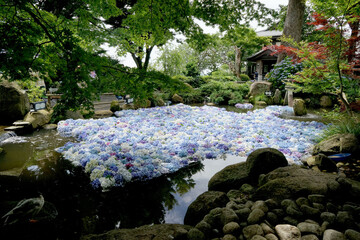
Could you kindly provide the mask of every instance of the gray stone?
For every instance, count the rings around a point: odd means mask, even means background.
[[[295,116],[303,116],[307,114],[307,111],[306,107],[305,102],[303,99],[294,99],[293,104],[293,108]]]
[[[245,207],[250,208],[251,209],[254,204],[254,202],[249,200],[245,203]]]
[[[261,223],[260,225],[262,228],[265,235],[271,233],[275,233],[275,232],[270,226],[265,223]]]
[[[324,154],[320,153],[315,156],[309,157],[307,160],[307,164],[310,166],[317,166],[320,170],[330,172],[337,172],[338,170],[338,169],[335,162],[329,158]]]
[[[265,213],[269,212],[268,211],[268,207],[266,203],[264,202],[266,201],[259,200],[255,202],[251,209],[252,210],[256,209],[260,209]]]
[[[239,208],[238,203],[237,205],[234,201],[230,201],[226,204],[226,208],[228,208],[234,210],[238,210]]]
[[[184,101],[182,97],[177,94],[174,94],[172,97],[172,102],[175,103],[184,103]]]
[[[266,240],[266,238],[262,236],[258,235],[256,235],[252,237],[251,240]]]
[[[250,239],[254,236],[256,235],[260,235],[262,236],[264,234],[261,226],[257,224],[253,225],[250,225],[246,227],[244,227],[242,231],[243,231],[243,235],[244,235],[246,239]]]
[[[227,192],[227,194],[228,198],[232,200],[238,200],[244,197],[244,193],[243,195],[242,191],[233,189]]]
[[[354,220],[352,216],[349,212],[345,211],[339,211],[337,214],[336,218],[336,222],[342,226],[345,227],[352,227],[354,222]]]
[[[96,119],[107,118],[113,116],[113,112],[109,110],[98,110],[94,112],[93,118]]]
[[[249,208],[242,208],[244,209],[240,209],[235,211],[238,216],[240,220],[247,220],[248,217],[251,211]]]
[[[292,217],[297,218],[299,218],[303,216],[303,213],[297,208],[292,207],[294,206],[290,206],[286,208],[286,213]]]
[[[254,151],[249,155],[246,161],[246,164],[249,170],[249,177],[251,181],[257,183],[259,175],[268,173],[275,169],[280,167],[284,167],[288,165],[288,163],[285,157],[281,152],[276,149],[270,148],[262,148]]]
[[[281,91],[278,89],[276,89],[274,95],[273,99],[273,103],[276,105],[281,105],[282,101]]]
[[[297,227],[287,224],[280,224],[275,227],[276,232],[279,237],[280,240],[299,240],[301,239],[301,235],[300,231]]]
[[[336,134],[332,136],[327,139],[322,141],[316,145],[315,146],[313,150],[313,154],[316,155],[320,153],[327,155],[335,154],[340,152],[347,153],[353,153],[358,151],[359,149],[359,142],[357,138],[354,134],[346,133],[348,134]]]
[[[336,215],[334,213],[328,212],[322,212],[320,216],[320,218],[324,221],[328,222],[328,223],[332,224],[334,223],[336,219]]]
[[[323,108],[331,108],[333,105],[333,103],[330,97],[326,95],[323,95],[320,99],[320,106]]]
[[[248,181],[248,174],[249,172],[247,166],[245,162],[241,162],[241,163],[236,164],[225,167],[225,168],[218,172],[209,180],[208,185],[208,189],[211,190],[224,191],[226,192],[232,189],[237,189],[242,185]]]
[[[51,119],[52,113],[52,112],[45,110],[39,110],[35,112],[31,112],[27,113],[25,117],[24,116],[24,121],[32,123],[31,124],[33,129],[36,129],[41,127],[49,123]]]
[[[225,225],[224,225],[223,229],[223,233],[226,234],[234,234],[232,235],[236,234],[237,235],[240,231],[240,225],[236,222],[230,222]]]
[[[220,220],[222,225],[226,225],[226,224],[231,222],[235,222],[239,221],[239,219],[237,215],[234,211],[234,210],[226,208],[222,208],[221,214],[220,216]]]
[[[286,210],[287,208],[291,206],[291,207],[296,208],[297,208],[297,205],[294,200],[290,199],[283,199],[285,200],[281,201],[281,207]]]
[[[274,209],[278,207],[279,206],[278,202],[273,199],[268,199],[265,201],[266,205],[270,208],[268,209]]]
[[[343,233],[340,232],[332,229],[328,229],[324,232],[323,236],[323,240],[346,240],[346,239]]]
[[[327,183],[332,180],[336,180],[336,175],[328,173],[316,172],[310,169],[302,168],[299,166],[293,165],[288,167],[279,168],[271,172],[265,176],[262,184],[256,191],[253,196],[254,198],[259,199],[269,198],[278,199],[290,198],[295,195],[303,195],[317,193],[322,194],[326,194],[328,190]]]
[[[319,224],[304,222],[302,222],[298,224],[297,227],[300,231],[301,233],[305,235],[306,234],[314,234],[320,237],[321,231]]]
[[[127,240],[150,239],[166,240],[181,239],[186,239],[188,232],[192,227],[184,225],[178,224],[156,224],[154,225],[147,225],[132,229],[120,229],[112,230],[108,232],[101,234],[97,235],[93,234],[85,236],[82,236],[81,240],[101,240],[108,239]]]
[[[278,217],[275,213],[271,212],[269,212],[266,214],[266,218],[271,224],[275,225],[278,224],[279,220],[278,222]]]
[[[53,130],[57,129],[57,124],[45,124],[43,127],[43,129],[49,130]]]
[[[330,223],[326,221],[324,221],[321,225],[320,231],[321,229],[321,236],[327,228],[328,230],[329,228]]]
[[[352,229],[348,229],[345,231],[345,235],[348,240],[359,240],[360,238],[360,232],[356,231]]]
[[[299,207],[303,205],[310,206],[309,200],[307,198],[303,197],[298,197],[300,198],[296,199],[296,203]]]
[[[0,119],[0,125],[11,125],[14,121],[22,119],[30,110],[30,102],[28,97],[26,93],[21,89],[17,83],[13,82],[9,82],[3,79],[0,79],[0,114],[1,118]]]
[[[271,234],[266,234],[265,237],[267,240],[278,240],[277,236],[273,234],[269,233]]]
[[[310,194],[312,195],[308,195],[308,198],[310,202],[315,203],[324,203],[325,199],[325,196],[320,194]]]
[[[306,216],[311,217],[316,217],[320,214],[320,210],[316,208],[311,207],[307,205],[301,205],[300,209]]]
[[[319,239],[316,235],[312,234],[307,235],[303,236],[302,235],[301,240],[319,240]]]
[[[284,217],[285,213],[285,211],[284,210],[279,208],[280,209],[274,209],[271,211],[277,215],[277,216],[281,218]]]
[[[206,235],[204,236],[209,236],[211,232],[211,225],[205,221],[201,221],[194,227],[198,229]]]
[[[216,209],[212,209],[208,214],[204,216],[203,221],[204,221],[210,224],[212,228],[216,228],[220,227],[222,228],[223,226],[220,222],[220,217],[222,210],[222,208],[214,208]]]
[[[110,110],[113,114],[114,113],[121,110],[120,104],[118,100],[113,100],[110,104]]]
[[[312,204],[314,208],[318,209],[320,212],[325,211],[325,206],[323,204],[319,203],[314,203]]]
[[[254,96],[261,95],[265,93],[265,91],[270,91],[270,90],[272,83],[270,82],[261,81],[257,81],[253,83],[252,83],[250,87],[249,96]]]
[[[187,239],[190,240],[204,240],[206,239],[204,233],[200,231],[200,230],[196,228],[193,228],[189,230],[187,234]]]
[[[184,222],[185,224],[190,225],[195,225],[203,219],[203,218],[211,209],[225,206],[226,204],[229,200],[225,193],[221,192],[213,191],[207,191],[196,198],[189,206],[185,215]]]
[[[342,208],[343,211],[347,211],[351,213],[355,213],[356,207],[355,205],[349,204],[344,204]]]
[[[253,193],[255,190],[253,186],[249,184],[246,183],[244,184],[240,187],[240,191],[244,193],[249,194]]]
[[[337,206],[330,202],[329,201],[326,205],[326,207],[328,211],[333,213],[337,213],[338,209],[339,210]]]
[[[285,218],[283,219],[285,223],[289,223],[288,224],[296,226],[299,222],[298,220],[292,217],[288,216],[285,216],[287,217],[283,217]]]
[[[230,234],[226,234],[221,240],[237,240],[236,237]]]
[[[261,209],[254,209],[249,215],[247,220],[249,224],[254,224],[259,222],[264,218],[265,214]]]

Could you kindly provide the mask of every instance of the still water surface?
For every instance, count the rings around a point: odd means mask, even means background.
[[[213,160],[209,159],[194,164],[176,173],[154,179],[147,182],[137,182],[131,183],[122,188],[115,188],[107,192],[95,191],[89,184],[89,178],[81,168],[75,167],[69,162],[53,151],[57,147],[61,146],[71,139],[60,137],[55,130],[41,130],[23,137],[11,137],[0,145],[6,152],[0,156],[0,218],[24,198],[37,198],[40,194],[44,197],[48,212],[42,212],[36,217],[25,217],[19,220],[16,224],[0,227],[0,235],[8,237],[4,239],[15,239],[18,234],[20,239],[25,236],[29,239],[78,239],[83,235],[94,233],[100,233],[117,228],[131,228],[147,224],[160,223],[182,223],[188,206],[197,196],[207,190],[208,180],[217,172],[228,165],[244,161],[244,158],[227,155],[220,159]],[[14,177],[1,176],[5,173],[20,176]],[[4,219],[0,219],[2,225]]]

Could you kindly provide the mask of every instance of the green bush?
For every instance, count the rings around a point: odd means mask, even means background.
[[[192,77],[179,75],[173,77],[174,79],[179,80],[190,85],[194,88],[198,88],[202,85],[206,83],[206,78],[200,76],[194,77]]]
[[[272,82],[272,88],[281,90],[282,92],[285,88],[285,82],[289,77],[290,76],[302,70],[302,64],[300,63],[294,64],[292,63],[290,58],[287,57],[273,68],[265,77],[265,80]]]
[[[241,84],[233,82],[229,82],[211,81],[200,88],[203,95],[204,96],[209,96],[211,100],[212,101],[216,103],[221,105],[223,104],[228,105],[226,104],[232,105],[243,102],[243,98],[245,97],[249,90],[249,88],[247,84]]]
[[[240,74],[241,81],[250,81],[250,77],[246,74]]]
[[[197,88],[198,89],[193,89],[192,91],[184,93],[181,93],[181,96],[186,104],[201,103],[203,103],[205,97],[204,97],[202,92],[201,89]]]
[[[39,87],[37,87],[35,81],[30,80],[32,79],[28,79],[24,81],[16,81],[22,89],[26,90],[26,92],[31,103],[32,102],[38,102],[43,100],[44,97],[45,99],[45,89],[43,89]]]

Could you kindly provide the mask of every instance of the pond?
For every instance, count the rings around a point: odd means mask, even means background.
[[[90,183],[88,174],[86,174],[81,166],[75,166],[53,150],[69,141],[76,141],[71,138],[61,137],[56,130],[46,130],[42,129],[27,136],[9,138],[7,143],[1,145],[7,154],[0,155],[0,174],[14,170],[12,174],[20,177],[16,178],[0,175],[0,217],[5,214],[24,198],[39,198],[40,194],[44,197],[45,203],[44,208],[47,212],[42,212],[35,220],[28,216],[24,219],[19,218],[17,223],[0,229],[5,234],[10,234],[12,240],[15,234],[23,234],[28,239],[78,239],[83,235],[94,233],[101,233],[116,228],[132,228],[146,224],[161,223],[182,223],[188,206],[197,196],[207,190],[208,180],[218,171],[228,165],[245,161],[245,157],[223,154],[215,159],[206,159],[200,162],[194,162],[174,173],[165,174],[147,181],[139,181],[127,183],[124,187],[110,188],[109,192],[93,188]],[[243,110],[232,109],[241,112],[247,112]],[[257,141],[259,147],[263,141]],[[261,122],[258,118],[253,121]],[[293,135],[299,134],[292,131]],[[282,129],[286,127],[281,125]]]
[[[132,228],[146,224],[159,223],[182,223],[187,207],[198,195],[207,190],[207,182],[217,171],[225,166],[243,161],[245,158],[228,155],[216,160],[210,159],[192,164],[176,173],[156,178],[146,182],[137,182],[131,183],[122,188],[115,188],[106,192],[92,188],[86,175],[80,167],[74,167],[71,163],[52,151],[56,147],[62,146],[68,139],[60,137],[55,130],[41,130],[24,137],[11,137],[2,146],[7,153],[6,158],[0,157],[1,170],[5,171],[19,167],[26,162],[25,166],[31,166],[35,163],[40,167],[33,172],[25,168],[19,178],[0,176],[0,216],[4,215],[19,201],[25,198],[31,198],[38,197],[41,192],[46,202],[54,206],[58,214],[55,220],[42,220],[33,223],[21,222],[12,227],[2,228],[8,234],[14,234],[21,226],[24,236],[40,236],[44,239],[76,239],[83,235],[91,233],[99,233],[116,228]]]

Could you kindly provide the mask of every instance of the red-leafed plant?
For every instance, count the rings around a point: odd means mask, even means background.
[[[292,80],[288,84],[296,88],[296,91],[300,91],[317,94],[332,94],[336,95],[345,107],[349,114],[352,114],[349,103],[356,100],[360,95],[359,78],[360,62],[360,54],[359,50],[360,37],[358,33],[360,16],[356,11],[350,11],[348,6],[347,14],[339,16],[327,16],[323,14],[313,13],[314,22],[308,24],[316,26],[316,31],[320,31],[322,35],[321,41],[317,42],[303,42],[297,43],[290,39],[282,39],[290,46],[270,46],[268,48],[273,50],[275,54],[285,53],[287,56],[291,57],[293,62],[302,62],[303,70],[291,76]]]

